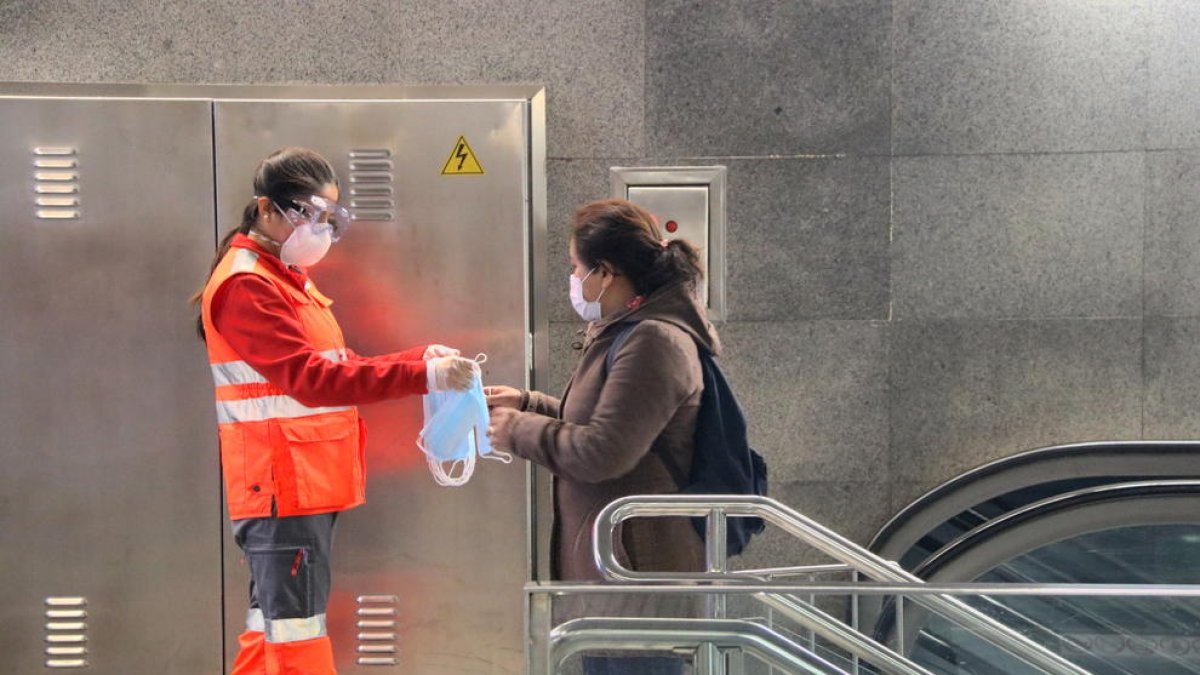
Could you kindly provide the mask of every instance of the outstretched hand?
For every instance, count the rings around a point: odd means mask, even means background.
[[[502,385],[484,387],[484,394],[489,408],[518,408],[521,398],[521,391],[513,387]]]

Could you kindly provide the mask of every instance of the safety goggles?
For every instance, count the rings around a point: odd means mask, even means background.
[[[336,242],[342,238],[353,220],[353,216],[347,209],[336,202],[317,195],[311,195],[307,197],[288,202],[289,208],[281,211],[291,224],[297,227],[303,224],[310,224],[315,233],[319,234],[328,229],[332,240]]]

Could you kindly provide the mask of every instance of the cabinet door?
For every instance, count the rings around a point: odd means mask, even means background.
[[[485,352],[484,383],[524,384],[527,371],[529,213],[528,206],[529,158],[527,101],[226,101],[216,101],[215,117],[218,211],[221,233],[236,225],[252,193],[251,178],[258,162],[276,148],[295,144],[316,149],[333,163],[340,177],[341,201],[360,217],[311,274],[320,289],[335,300],[333,307],[351,348],[363,355],[381,354],[431,342],[454,345],[470,356]],[[390,664],[396,672],[429,674],[514,673],[523,672],[523,590],[527,555],[525,466],[481,460],[466,487],[437,487],[415,442],[423,419],[419,397],[362,407],[367,423],[368,504],[339,518],[329,625],[340,672],[378,672]],[[247,574],[235,546],[227,545],[228,636],[241,630],[235,618],[245,612]]]
[[[189,296],[204,281],[215,245],[210,101],[0,98],[0,339],[0,571],[0,653],[11,672],[39,672],[46,661],[85,662],[98,673],[215,673],[222,669],[221,524],[211,381],[202,344],[195,335]]]

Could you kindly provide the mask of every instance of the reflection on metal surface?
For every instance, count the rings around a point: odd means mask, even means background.
[[[399,651],[396,644],[397,634],[394,630],[397,621],[389,619],[359,619],[356,626],[360,629],[385,629],[381,631],[362,630],[357,633],[356,664],[366,666],[392,666],[398,663],[394,656],[377,656],[385,654],[395,654]],[[358,616],[395,616],[399,596],[392,594],[380,594],[378,595],[361,595],[356,598]]]
[[[391,156],[391,151],[387,149],[356,149],[349,152],[350,211],[357,219],[371,221],[393,221],[393,208],[395,203],[393,198],[394,166]]]
[[[86,658],[87,626],[85,621],[56,621],[62,618],[74,618],[81,619],[86,617],[86,598],[79,596],[59,597],[45,597],[45,642],[47,646],[45,650],[47,668],[82,668],[88,665]]]
[[[78,182],[79,178],[77,149],[68,147],[35,147],[33,151],[34,179],[35,183],[34,190],[35,195],[52,194],[75,194],[79,192]],[[45,220],[71,220],[80,218],[79,203],[78,197],[50,197],[36,196],[35,201],[37,208],[35,214],[37,218]]]

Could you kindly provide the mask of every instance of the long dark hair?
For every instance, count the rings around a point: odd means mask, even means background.
[[[253,182],[254,196],[244,208],[240,224],[226,233],[220,242],[204,285],[190,298],[191,304],[197,304],[201,301],[204,289],[214,270],[229,250],[232,239],[238,234],[247,234],[260,216],[257,197],[264,196],[282,208],[290,207],[295,200],[319,193],[327,186],[338,184],[336,174],[331,164],[323,157],[313,150],[297,147],[286,147],[274,151],[259,163],[255,171]],[[205,339],[205,335],[202,316],[198,316],[196,322],[197,333],[201,340]]]
[[[653,216],[643,208],[626,200],[612,199],[591,202],[579,208],[574,216],[573,235],[576,255],[589,269],[606,262],[629,278],[638,295],[649,295],[663,287],[684,283],[693,293],[703,278],[703,269],[699,253],[694,245],[682,239],[664,240]]]

